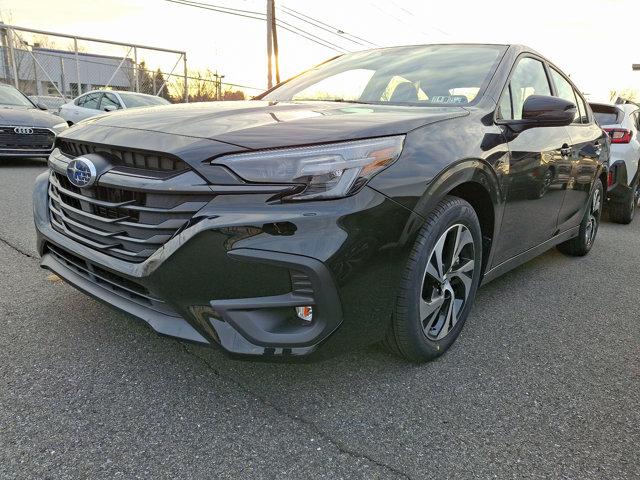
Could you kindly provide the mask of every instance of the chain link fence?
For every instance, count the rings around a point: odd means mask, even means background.
[[[251,97],[261,92],[259,88],[223,82],[223,76],[209,70],[193,73],[188,70],[186,52],[148,46],[123,43],[24,28],[0,23],[0,81],[15,86],[28,96],[37,96],[41,100],[56,98],[67,101],[91,90],[109,89],[144,93],[163,97],[174,103],[182,102],[242,99]]]

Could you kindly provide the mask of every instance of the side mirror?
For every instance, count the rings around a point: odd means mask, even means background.
[[[577,106],[573,103],[558,97],[541,95],[531,95],[525,101],[523,107],[521,120],[510,120],[506,123],[515,131],[518,132],[529,128],[538,127],[566,126],[572,123],[575,117],[577,110]]]
[[[49,110],[48,109],[46,105],[40,102],[37,102],[36,105],[38,109],[45,111]]]
[[[107,105],[102,109],[106,112],[110,112],[114,111],[118,109],[115,105]]]

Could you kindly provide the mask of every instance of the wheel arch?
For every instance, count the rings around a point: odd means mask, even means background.
[[[499,180],[493,168],[483,160],[477,159],[466,159],[452,165],[440,173],[430,182],[423,195],[416,205],[416,212],[425,218],[446,195],[456,196],[463,199],[472,205],[479,219],[483,240],[483,272],[486,270],[492,255],[496,237],[499,231],[499,223],[502,217],[503,204],[502,191]]]

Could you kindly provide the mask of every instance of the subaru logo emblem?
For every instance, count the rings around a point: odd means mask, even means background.
[[[14,129],[14,133],[24,135],[30,135],[34,133],[34,132],[33,128],[29,127],[15,127]]]
[[[89,160],[83,157],[78,157],[70,162],[67,167],[67,177],[72,184],[78,187],[83,188],[89,187],[95,183],[97,177],[95,165]]]

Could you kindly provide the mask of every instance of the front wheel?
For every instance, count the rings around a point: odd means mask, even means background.
[[[563,253],[573,256],[583,256],[587,254],[592,247],[596,237],[600,222],[602,212],[603,200],[603,187],[602,182],[598,179],[595,185],[586,210],[580,226],[578,236],[559,244],[557,248]]]
[[[396,299],[396,307],[386,341],[391,349],[410,361],[421,362],[433,359],[443,354],[457,338],[472,307],[480,279],[482,260],[481,231],[477,215],[472,206],[463,199],[448,196],[437,205],[422,228],[410,255]]]

